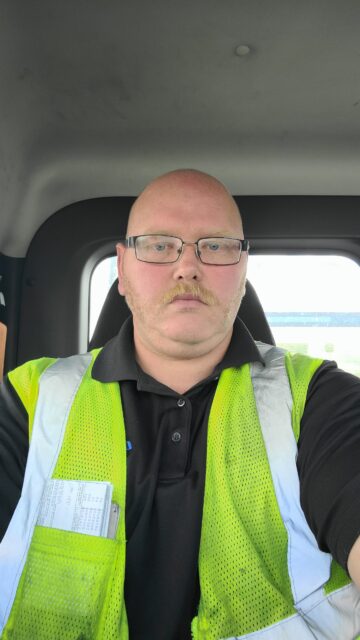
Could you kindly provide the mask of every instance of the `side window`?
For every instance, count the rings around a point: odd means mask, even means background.
[[[341,256],[279,255],[249,255],[248,278],[254,286],[260,299],[277,344],[292,351],[336,361],[339,367],[360,376],[360,352],[358,348],[360,341],[360,268],[355,261]]]
[[[311,255],[249,255],[248,278],[254,286],[262,304],[277,344],[291,351],[337,361],[339,367],[360,376],[360,353],[358,347],[360,340],[360,268],[353,260],[341,256]],[[90,312],[89,337],[93,333],[101,308],[111,285],[117,276],[115,256],[104,260],[95,268],[92,276],[90,292]]]
[[[96,266],[92,273],[90,285],[89,323],[89,339],[91,339],[100,313],[108,292],[112,284],[117,277],[117,259],[115,255],[104,259]]]

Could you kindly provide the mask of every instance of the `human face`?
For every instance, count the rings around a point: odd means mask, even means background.
[[[196,256],[194,246],[186,245],[178,261],[171,264],[151,264],[137,260],[134,249],[125,249],[123,245],[118,245],[119,292],[125,296],[133,315],[135,335],[149,348],[169,355],[182,354],[186,357],[213,349],[231,333],[234,320],[244,293],[247,255],[243,252],[240,262],[234,265],[218,266],[202,264]],[[142,194],[132,215],[127,235],[163,234],[181,237],[187,242],[196,242],[199,238],[222,236],[243,238],[241,220],[235,204],[225,190],[208,180],[201,179],[197,176],[186,180],[163,180]]]

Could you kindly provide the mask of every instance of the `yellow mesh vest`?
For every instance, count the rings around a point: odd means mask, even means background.
[[[215,640],[248,634],[264,628],[295,614],[287,564],[288,541],[286,531],[279,511],[257,413],[249,366],[245,365],[239,370],[229,369],[224,371],[220,378],[209,418],[205,490],[199,563],[201,597],[198,614],[191,625],[194,640]],[[306,357],[286,355],[286,365],[294,399],[292,420],[295,433],[299,434],[299,427],[309,381],[321,362]],[[348,575],[333,561],[331,577],[326,587],[330,592],[349,582]]]
[[[195,639],[214,640],[256,631],[295,613],[287,570],[287,539],[276,501],[256,409],[248,365],[238,369],[229,369],[222,372],[210,413],[203,518],[199,562],[201,593],[198,617],[193,621],[192,630]],[[11,615],[2,637],[11,640],[39,639],[127,640],[128,632],[123,593],[125,562],[125,501],[126,467],[125,433],[118,384],[101,384],[92,379],[90,367],[74,400],[63,445],[53,477],[66,479],[110,480],[114,485],[114,499],[121,507],[121,517],[116,541],[40,527],[36,528]],[[309,381],[320,362],[301,357],[287,357],[286,364],[294,399],[293,426],[297,436]],[[24,365],[10,374],[9,378],[28,411],[32,423],[37,394],[38,378],[52,360],[42,360]],[[333,562],[332,575],[325,589],[331,591],[349,582],[345,573]]]
[[[126,451],[125,432],[118,383],[103,384],[91,379],[91,365],[85,375],[72,405],[63,444],[53,476],[60,479],[110,481],[114,485],[113,501],[120,506],[120,517],[116,540],[36,526],[27,559],[10,616],[2,637],[10,640],[76,640],[127,640],[128,632],[123,593],[125,565],[125,517]],[[33,420],[35,402],[37,397],[39,375],[51,364],[51,360],[44,359],[29,363],[9,374],[10,380],[23,402]]]

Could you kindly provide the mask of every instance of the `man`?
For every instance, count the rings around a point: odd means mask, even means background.
[[[137,199],[130,214],[126,242],[118,244],[119,293],[125,296],[133,316],[100,352],[54,362],[46,359],[24,365],[8,375],[3,387],[0,409],[0,481],[3,535],[19,498],[27,451],[27,420],[33,432],[22,496],[2,542],[10,556],[17,541],[23,548],[22,556],[7,564],[0,546],[0,569],[4,566],[10,579],[0,587],[7,594],[0,603],[5,638],[114,638],[182,640],[193,638],[210,639],[246,637],[266,639],[327,638],[349,640],[360,633],[359,592],[328,552],[346,568],[350,551],[349,572],[357,583],[359,519],[357,503],[360,406],[360,381],[331,364],[283,353],[279,350],[255,344],[236,315],[245,290],[247,247],[237,206],[221,182],[199,171],[183,170],[169,173],[152,182]],[[41,496],[51,477],[64,481],[107,481],[114,486],[113,500],[117,517],[114,536],[94,536],[42,525],[39,515]],[[296,458],[303,506],[311,531],[300,508]]]

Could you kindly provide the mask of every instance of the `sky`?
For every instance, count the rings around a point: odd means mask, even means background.
[[[309,311],[360,312],[360,266],[353,260],[340,256],[286,256],[252,255],[250,252],[248,266],[248,278],[255,288],[263,307],[266,312],[273,311]]]

